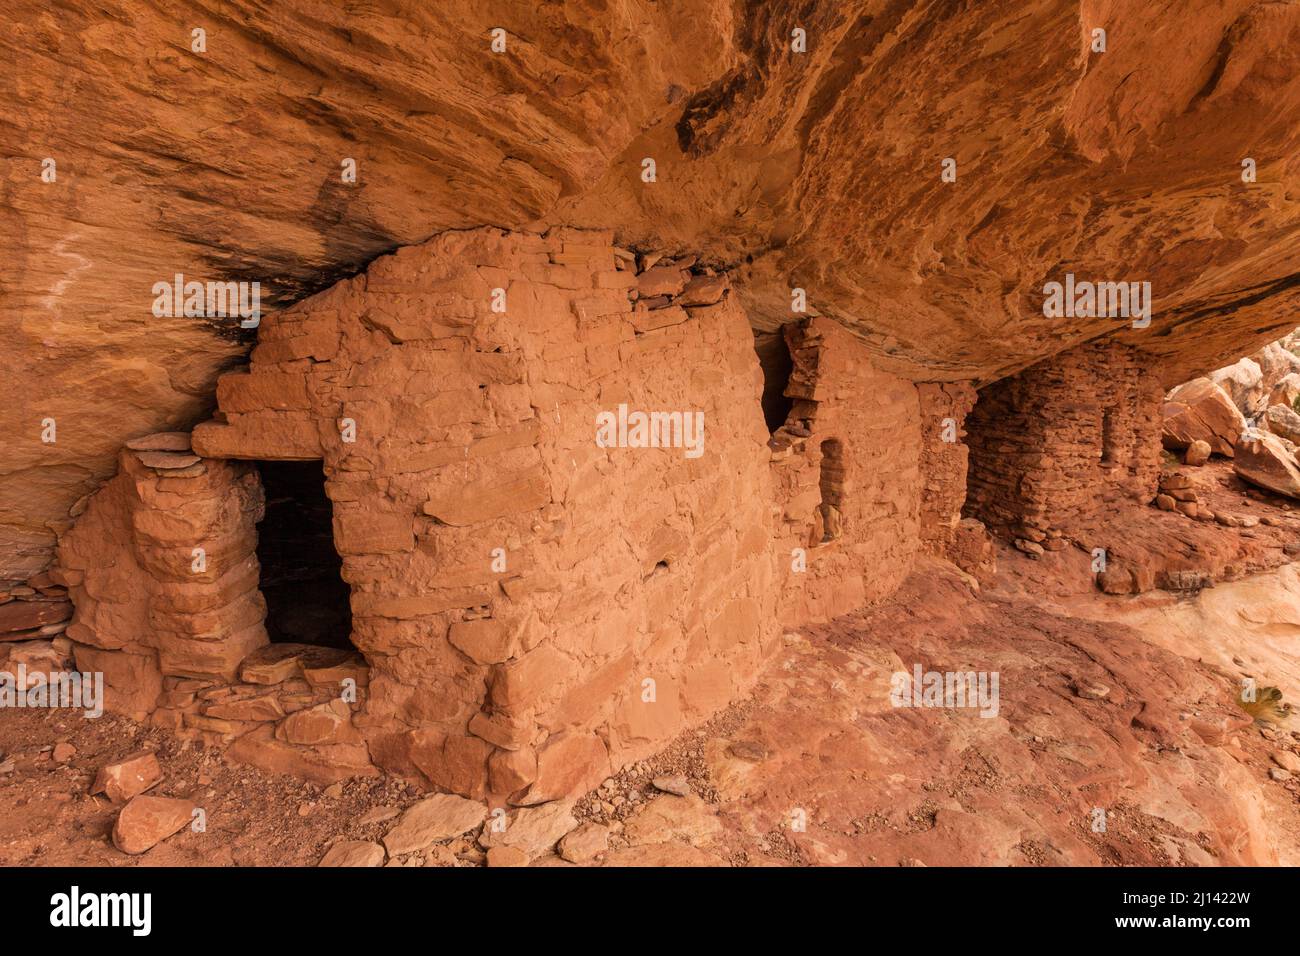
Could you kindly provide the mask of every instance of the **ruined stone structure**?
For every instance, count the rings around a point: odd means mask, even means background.
[[[940,557],[949,554],[959,534],[959,522],[967,491],[968,449],[965,443],[964,422],[976,400],[976,391],[967,383],[925,383],[918,386],[922,423],[922,435],[920,468],[924,484],[921,502],[920,545],[926,552]]]
[[[1022,550],[1061,547],[1079,520],[1102,512],[1109,503],[1122,500],[1150,501],[1155,495],[1160,465],[1160,383],[1141,351],[1111,341],[1082,345],[983,389],[967,421],[970,464],[966,509],[991,529],[1018,542]]]
[[[746,693],[786,626],[833,616],[889,596],[922,550],[942,554],[959,521],[966,459],[961,443],[938,436],[939,417],[961,418],[972,397],[968,386],[923,387],[874,369],[859,340],[832,321],[812,317],[785,329],[794,367],[784,393],[794,401],[788,419],[769,437],[760,402],[764,384],[749,325],[724,280],[688,257],[638,271],[607,233],[554,230],[543,236],[485,229],[447,234],[377,261],[367,272],[263,320],[250,368],[220,379],[217,417],[165,448],[123,451],[121,474],[93,499],[59,551],[78,614],[67,636],[111,676],[108,707],[230,741],[236,758],[325,780],[381,766],[442,789],[531,805],[579,792]],[[332,536],[351,595],[351,651],[269,643],[254,548],[264,507],[257,469],[284,460],[318,461],[332,511]],[[637,412],[666,414],[658,442],[628,426]],[[602,414],[623,421],[615,442],[599,438]],[[692,445],[689,423],[702,412],[702,441]]]
[[[262,507],[262,493],[255,472],[244,463],[190,459],[179,468],[170,467],[179,452],[124,449],[120,457],[121,472],[94,497],[90,508],[61,542],[60,565],[77,613],[66,634],[75,644],[78,667],[103,671],[118,710],[140,716],[154,710],[163,674],[183,679],[233,681],[243,658],[267,641],[262,623],[266,607],[258,590],[255,523]],[[114,542],[106,561],[106,542]]]
[[[326,781],[385,768],[436,788],[529,806],[579,793],[745,694],[788,627],[827,619],[889,598],[921,555],[946,557],[983,580],[995,566],[986,523],[1028,551],[1065,546],[1073,524],[1115,499],[1151,497],[1158,469],[1160,388],[1137,351],[1114,342],[1084,345],[977,392],[967,383],[914,383],[874,367],[864,343],[836,322],[815,316],[785,325],[789,378],[772,361],[761,365],[749,322],[724,277],[688,258],[644,260],[614,246],[610,233],[558,228],[542,235],[485,229],[445,234],[377,261],[367,271],[263,320],[249,367],[219,379],[217,416],[192,432],[154,435],[122,451],[119,475],[95,495],[60,547],[58,575],[77,611],[66,633],[80,667],[106,672],[109,708],[229,744],[233,758]],[[328,549],[351,595],[340,617],[298,577]],[[270,594],[285,587],[331,638],[268,615]],[[318,483],[323,529],[311,524],[310,482]],[[294,484],[270,491],[283,463],[293,463]],[[784,421],[772,421],[774,394],[785,397]]]
[[[807,574],[788,574],[782,602],[785,620],[791,623],[826,619],[889,596],[905,577],[918,548],[921,422],[917,389],[912,383],[873,369],[865,349],[853,335],[832,321],[818,318],[786,328],[794,368],[786,392],[795,402],[787,421],[772,438],[778,501],[783,503],[777,554],[787,568],[801,556],[797,549],[808,556]]]
[[[920,548],[927,554],[946,558],[981,581],[989,581],[997,569],[993,540],[980,520],[962,515],[966,500],[969,457],[964,423],[978,396],[970,383],[922,383],[917,386],[922,416],[920,469],[921,477]]]

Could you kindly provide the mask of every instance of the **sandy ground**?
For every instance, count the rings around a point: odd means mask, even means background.
[[[576,819],[609,828],[606,865],[1187,865],[1300,863],[1300,779],[1273,780],[1274,753],[1298,750],[1292,724],[1251,724],[1235,702],[1241,676],[1281,687],[1289,700],[1300,690],[1300,573],[1290,566],[1182,597],[1162,593],[1119,599],[1069,585],[1081,554],[1065,552],[1036,561],[1004,550],[999,581],[982,592],[947,563],[921,564],[894,600],[880,607],[789,635],[752,697],[681,737],[660,755],[624,772],[572,808]],[[220,752],[187,746],[165,733],[111,716],[92,721],[64,713],[0,712],[0,864],[22,865],[313,865],[338,840],[378,840],[420,793],[396,779],[357,779],[328,789],[225,762]],[[153,793],[193,798],[207,813],[206,832],[180,832],[137,858],[118,852],[108,838],[117,808],[87,791],[99,765],[143,747],[156,748],[165,778]],[[997,715],[968,708],[894,707],[890,680],[918,664],[926,671],[998,673]],[[483,865],[484,853],[472,835],[389,862],[404,865]],[[1002,583],[1037,575],[1059,580],[1051,599],[1036,599]],[[685,776],[691,791],[686,797],[656,792],[652,780],[669,774]],[[55,761],[53,747],[62,741],[76,750],[65,762]],[[568,865],[545,853],[534,864]]]

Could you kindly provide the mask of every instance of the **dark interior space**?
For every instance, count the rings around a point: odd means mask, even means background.
[[[794,366],[784,335],[780,332],[771,333],[755,331],[754,336],[755,347],[764,376],[764,387],[761,402],[769,433],[774,433],[784,424],[793,406],[793,399],[784,395]]]
[[[258,527],[257,555],[261,566],[260,588],[267,602],[266,628],[271,642],[291,642],[343,648],[351,647],[351,616],[348,586],[341,577],[342,560],[333,544],[331,503],[324,492],[324,476],[320,461],[259,461],[258,466],[266,497],[266,515]]]

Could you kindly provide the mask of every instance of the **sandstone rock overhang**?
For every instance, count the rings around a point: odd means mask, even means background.
[[[287,304],[361,269],[377,255],[444,231],[490,223],[517,229],[534,220],[613,229],[621,246],[694,252],[730,270],[752,324],[767,330],[788,319],[790,288],[806,288],[813,308],[858,333],[877,366],[916,381],[992,381],[1124,324],[1110,319],[1044,320],[1037,299],[1043,283],[1068,272],[1104,279],[1151,281],[1156,308],[1151,326],[1125,335],[1155,359],[1166,387],[1254,350],[1297,320],[1295,262],[1300,10],[1294,5],[1233,0],[1189,13],[1183,5],[1120,0],[1098,24],[1091,4],[990,2],[955,10],[869,2],[818,5],[697,0],[598,10],[564,4],[499,12],[464,0],[427,7],[305,9],[294,3],[155,9],[72,0],[55,10],[22,0],[1,43],[15,79],[4,121],[13,156],[3,218],[16,332],[0,359],[11,397],[0,409],[8,442],[0,476],[0,577],[22,578],[44,565],[77,500],[113,473],[117,452],[128,437],[195,424],[208,412],[216,379],[250,344],[203,320],[152,316],[150,287],[171,275],[265,282],[270,306]],[[490,30],[507,30],[506,50],[492,52]],[[356,183],[341,181],[340,162],[356,160]],[[44,420],[58,422],[58,442],[41,441]],[[646,157],[657,159],[657,182],[640,178]],[[806,53],[791,49],[794,29],[806,31]],[[1107,32],[1105,53],[1092,51],[1094,29]],[[956,182],[941,179],[944,159],[955,159]],[[1243,183],[1243,160],[1255,160],[1257,179]],[[193,30],[205,30],[205,51],[193,50]]]

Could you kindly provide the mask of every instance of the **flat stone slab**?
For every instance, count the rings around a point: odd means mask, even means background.
[[[127,448],[134,451],[187,452],[191,451],[191,438],[188,432],[160,432],[128,440],[125,444]]]
[[[383,865],[385,858],[385,850],[378,844],[365,841],[344,841],[331,846],[319,863],[318,867],[378,867]]]
[[[191,453],[184,453],[160,451],[144,451],[136,453],[139,461],[147,467],[159,470],[175,470],[186,469],[201,463],[202,459],[198,456]]]
[[[382,840],[391,857],[424,849],[436,842],[458,836],[480,825],[488,815],[486,805],[454,795],[440,794],[421,801],[405,811],[397,824]]]

